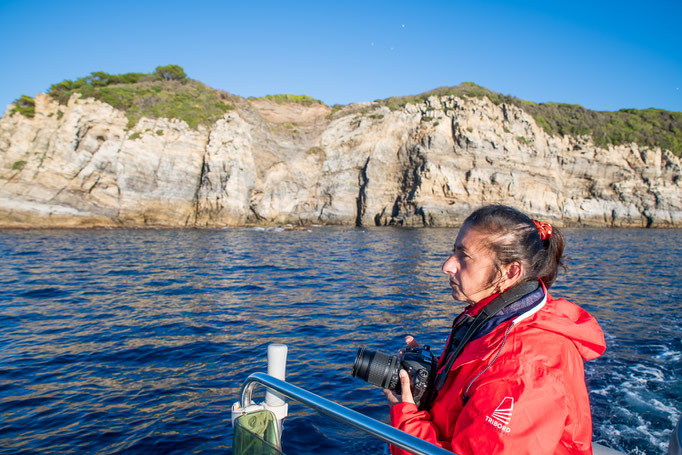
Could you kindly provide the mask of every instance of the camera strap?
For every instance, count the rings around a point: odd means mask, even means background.
[[[525,296],[538,289],[541,284],[537,281],[523,282],[501,294],[491,302],[482,308],[481,310],[473,320],[464,335],[450,353],[446,353],[447,360],[439,375],[438,374],[434,383],[436,393],[442,388],[455,361],[467,344],[475,335],[481,326],[506,307],[516,302]],[[455,336],[455,331],[461,326],[457,325],[453,328],[450,338],[452,340]],[[435,398],[435,393],[432,398]]]

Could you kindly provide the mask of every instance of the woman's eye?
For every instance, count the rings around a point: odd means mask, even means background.
[[[461,261],[469,258],[469,256],[465,254],[462,250],[455,250],[453,253],[456,258]]]

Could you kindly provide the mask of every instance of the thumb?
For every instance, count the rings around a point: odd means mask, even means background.
[[[402,402],[415,404],[410,385],[410,379],[408,373],[404,370],[400,370],[399,377],[400,375],[401,389],[401,398]]]

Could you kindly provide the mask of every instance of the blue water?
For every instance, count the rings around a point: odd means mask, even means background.
[[[230,410],[248,373],[265,370],[266,345],[275,341],[289,344],[288,381],[386,422],[387,410],[381,391],[349,375],[358,345],[392,353],[407,332],[440,350],[448,333],[452,317],[462,309],[450,299],[448,284],[439,267],[453,245],[455,229],[374,229],[312,228],[307,231],[246,229],[224,230],[0,230],[0,453],[231,453]],[[553,294],[576,301],[598,318],[607,336],[607,354],[585,366],[594,419],[594,440],[630,454],[665,454],[669,435],[682,410],[682,279],[682,230],[568,230],[566,231],[571,268],[552,288]],[[386,445],[294,403],[286,423],[284,449],[290,454],[384,453]]]

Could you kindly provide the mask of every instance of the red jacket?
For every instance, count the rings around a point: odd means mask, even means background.
[[[429,411],[421,411],[412,403],[398,403],[391,408],[392,426],[460,455],[475,454],[591,454],[592,427],[589,400],[584,377],[583,360],[591,360],[602,354],[606,347],[603,332],[595,319],[579,306],[562,299],[554,299],[544,290],[546,297],[537,306],[513,319],[503,322],[487,334],[468,343],[453,365],[446,381]],[[391,446],[392,455],[407,454],[402,450]],[[463,405],[464,394],[469,398]]]

